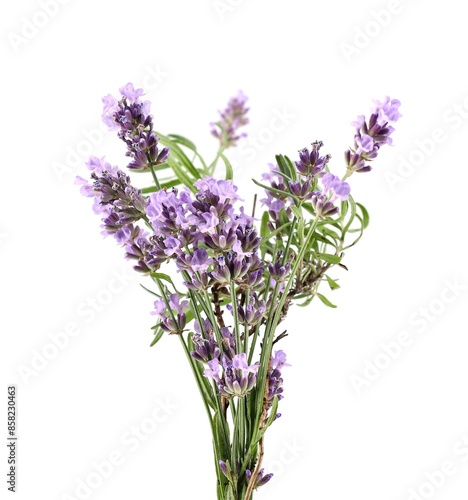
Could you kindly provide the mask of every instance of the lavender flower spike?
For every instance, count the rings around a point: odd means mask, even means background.
[[[133,159],[127,168],[136,171],[144,171],[155,166],[166,162],[169,156],[169,148],[159,148],[159,138],[153,130],[153,122],[150,113],[150,101],[141,102],[140,98],[145,92],[141,89],[135,89],[132,83],[129,83],[119,89],[122,98],[118,100],[111,95],[105,96],[102,100],[104,105],[102,118],[111,130],[118,130],[118,137],[125,142],[128,150],[126,155]]]
[[[268,373],[268,394],[267,396],[268,406],[269,409],[272,405],[274,397],[277,396],[278,400],[283,399],[283,389],[282,387],[283,383],[282,374],[281,372],[283,367],[287,367],[292,366],[286,362],[286,354],[281,350],[275,352],[270,361]],[[281,414],[277,413],[276,418],[279,418]]]
[[[209,368],[204,371],[204,376],[212,378],[216,381],[220,394],[229,398],[233,396],[239,397],[243,397],[254,387],[256,380],[256,373],[260,365],[248,365],[245,352],[234,356],[231,361],[225,354],[221,357],[221,364],[217,358],[211,360],[208,364]]]
[[[220,116],[220,120],[215,123],[211,123],[211,134],[219,140],[221,148],[225,149],[236,145],[239,140],[247,135],[244,133],[239,134],[238,129],[250,122],[246,116],[249,109],[245,106],[247,98],[240,90],[238,95],[230,99],[225,110],[219,112]]]
[[[363,115],[358,116],[357,120],[351,124],[355,127],[354,147],[348,149],[345,153],[345,160],[348,172],[348,176],[355,172],[368,172],[373,168],[366,163],[373,160],[377,157],[380,147],[385,144],[392,145],[392,139],[390,136],[394,131],[392,124],[396,122],[402,115],[399,111],[400,101],[391,98],[387,96],[382,102],[374,100],[374,107],[368,123]]]

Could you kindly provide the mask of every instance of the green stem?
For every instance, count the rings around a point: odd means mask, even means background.
[[[215,158],[208,167],[207,172],[208,170],[208,175],[212,176],[216,167],[218,161],[221,156],[225,150],[226,148],[222,146],[218,149],[218,150]]]
[[[158,190],[161,190],[161,187],[154,169],[154,167],[151,162],[150,164],[150,168],[155,185]]]
[[[347,170],[345,174],[341,180],[344,181],[352,175],[352,171],[348,170]]]
[[[198,386],[201,395],[203,400],[204,404],[209,420],[212,432],[214,432],[211,410],[209,405],[205,397],[203,388],[202,387],[202,383],[199,373],[194,365],[197,361],[193,359],[189,352],[187,344],[182,334],[179,335],[185,352]]]
[[[243,350],[247,355],[248,351],[249,331],[249,326],[247,321],[245,321],[244,326],[244,346]],[[250,289],[247,289],[245,296],[245,311],[248,308],[250,299]]]
[[[223,347],[223,338],[221,332],[220,327],[217,321],[214,313],[210,304],[210,300],[206,289],[203,293],[204,298],[207,305],[206,313],[213,327],[215,333],[216,339],[221,350]]]
[[[300,249],[296,257],[290,273],[290,276],[281,295],[277,306],[273,315],[269,316],[265,330],[260,362],[260,366],[257,376],[257,385],[258,389],[256,401],[256,414],[255,423],[253,429],[251,444],[242,466],[241,473],[243,473],[249,461],[254,455],[257,449],[257,431],[260,427],[260,421],[263,409],[263,401],[265,393],[266,379],[273,345],[274,333],[280,320],[282,311],[295,278],[296,273],[302,261],[304,256],[312,241],[320,218],[316,217],[311,226],[303,245]],[[271,304],[275,304],[278,296],[279,288],[279,284],[277,282],[273,295]],[[289,249],[289,239],[287,247]]]
[[[236,350],[240,354],[242,346],[240,336],[239,318],[238,315],[237,302],[236,291],[234,281],[231,281],[230,286],[231,303],[234,321],[234,331],[236,339]]]

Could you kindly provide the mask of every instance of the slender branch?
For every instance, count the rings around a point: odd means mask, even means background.
[[[260,472],[263,460],[264,454],[264,435],[262,435],[258,444],[258,458],[254,469],[251,476],[246,493],[243,500],[250,500],[252,494],[256,484],[258,476]],[[263,402],[263,406],[259,430],[261,431],[265,426],[267,419],[268,405],[269,380],[266,376],[265,388]],[[271,367],[269,362],[268,369]]]
[[[154,167],[151,162],[150,164],[149,164],[152,175],[155,185],[158,190],[162,189],[161,188],[160,184],[154,169]]]
[[[219,298],[219,284],[215,283],[212,288],[213,299],[213,303],[215,308],[215,315],[218,321],[219,327],[224,329],[225,325],[223,317],[223,312],[220,305]]]

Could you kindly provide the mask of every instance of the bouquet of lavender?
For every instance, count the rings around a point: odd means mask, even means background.
[[[241,93],[230,101],[216,123],[211,124],[211,133],[220,143],[214,162],[207,163],[190,140],[176,134],[164,135],[154,132],[149,100],[143,100],[143,91],[128,84],[120,89],[121,97],[104,96],[103,120],[126,145],[130,171],[150,173],[151,185],[142,189],[134,187],[127,173],[101,159],[92,156],[86,164],[91,171],[91,183],[80,177],[76,178],[83,195],[94,198],[94,211],[101,216],[103,233],[114,237],[125,250],[125,257],[135,261],[135,270],[149,278],[155,288],[147,290],[155,296],[153,313],[157,318],[152,346],[166,334],[179,338],[202,398],[212,433],[216,475],[217,498],[224,500],[251,500],[254,491],[273,477],[262,468],[266,432],[281,415],[278,410],[283,390],[282,370],[287,365],[285,352],[276,348],[287,332],[278,329],[292,303],[306,306],[316,297],[328,306],[335,307],[318,288],[323,282],[332,290],[340,286],[329,274],[334,265],[346,268],[342,261],[346,250],[358,242],[369,221],[367,210],[352,198],[347,180],[354,172],[368,172],[382,145],[391,144],[392,125],[400,117],[399,102],[388,97],[382,102],[375,101],[369,120],[360,115],[354,123],[354,144],[344,153],[346,171],[341,179],[329,171],[330,155],[322,155],[322,142],[313,142],[311,147],[300,150],[296,162],[281,154],[256,184],[264,190],[263,213],[249,212],[239,204],[242,200],[233,181],[233,168],[224,153],[244,136],[238,129],[248,123],[246,97]],[[223,178],[212,177],[218,164],[224,165]]]

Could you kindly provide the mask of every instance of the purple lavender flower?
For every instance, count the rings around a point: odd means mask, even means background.
[[[194,184],[197,188],[200,194],[209,194],[218,197],[220,203],[225,203],[227,200],[233,203],[237,201],[243,201],[237,194],[238,187],[230,180],[217,179],[207,176],[202,179],[196,181]]]
[[[295,162],[297,169],[302,176],[311,177],[319,176],[323,172],[331,157],[330,155],[320,156],[320,150],[323,145],[323,141],[316,141],[312,143],[312,149],[309,151],[306,147],[299,152],[299,156],[300,160]]]
[[[333,202],[338,199],[344,201],[348,199],[350,192],[350,187],[348,183],[340,180],[338,177],[330,173],[326,173],[321,179],[322,184],[325,192],[332,191],[332,197],[330,201]]]
[[[249,123],[249,121],[246,115],[249,110],[246,106],[247,97],[240,91],[239,91],[238,95],[230,99],[226,108],[224,111],[219,111],[220,119],[217,123],[211,123],[211,134],[219,140],[221,148],[224,149],[236,145],[238,140],[246,136],[246,134],[237,132],[239,128]]]
[[[190,269],[195,272],[205,272],[213,261],[213,259],[209,257],[208,252],[204,249],[196,249],[190,259]]]
[[[204,238],[204,242],[207,247],[219,253],[227,252],[232,249],[233,245],[238,241],[236,231],[233,227],[218,225],[217,227],[217,231],[210,234],[205,234]]]
[[[339,208],[334,205],[329,199],[327,195],[319,191],[314,193],[311,199],[311,203],[317,215],[322,218],[329,216],[335,215],[339,212]]]
[[[137,271],[146,274],[157,271],[163,263],[165,263],[170,258],[166,254],[165,239],[153,236],[149,236],[141,231],[126,241],[126,259],[137,260],[137,264],[133,267]],[[139,230],[137,226],[135,230]]]
[[[290,220],[292,217],[292,213],[290,206],[293,202],[292,198],[286,195],[265,189],[266,197],[260,200],[262,205],[267,207],[270,216],[270,220],[268,224],[269,228],[272,232],[283,224],[280,218],[280,213],[283,212]],[[262,173],[262,179],[268,181],[273,189],[283,191],[288,191],[283,178],[279,173],[279,168],[277,165],[269,164],[269,173]]]
[[[119,89],[122,97],[119,101],[109,94],[103,98],[103,121],[113,130],[119,130],[118,135],[126,144],[128,149],[126,155],[134,159],[128,166],[129,170],[144,171],[155,166],[166,162],[169,156],[169,148],[159,149],[159,137],[154,133],[152,117],[149,113],[150,107],[150,101],[141,102],[140,98],[144,93],[142,89],[135,89],[133,84],[129,83]]]
[[[262,467],[259,472],[256,481],[254,489],[255,488],[256,489],[264,485],[273,477],[273,473],[265,474],[264,476],[264,470]],[[251,482],[250,481],[252,476],[252,473],[248,468],[245,473],[246,480],[247,484]]]
[[[303,181],[301,180],[296,182],[288,181],[288,185],[290,193],[300,200],[305,200],[310,199],[312,195],[311,188],[311,184],[310,180]]]
[[[323,187],[323,191],[314,192],[311,201],[313,207],[317,215],[322,218],[328,216],[338,213],[339,209],[334,203],[338,200],[344,201],[349,198],[350,191],[350,187],[348,183],[340,180],[338,177],[330,173],[325,173],[321,179]],[[331,196],[327,194],[331,192]]]
[[[200,362],[207,363],[212,360],[219,357],[221,353],[220,349],[214,337],[214,333],[213,328],[209,320],[204,320],[203,332],[202,332],[197,320],[195,323],[195,330],[196,332],[192,337],[195,350],[191,352],[192,357]]]
[[[254,387],[256,380],[256,373],[259,367],[258,364],[252,365],[247,365],[247,358],[245,353],[237,354],[230,360],[225,354],[221,358],[221,364],[217,358],[211,360],[208,364],[209,368],[205,369],[204,375],[215,380],[217,384],[220,394],[229,398],[234,396],[239,397],[243,397]]]
[[[286,354],[281,350],[275,352],[271,359],[267,376],[268,378],[268,393],[267,397],[268,403],[268,408],[270,408],[273,402],[275,395],[279,400],[283,399],[283,387],[282,389],[283,381],[281,371],[283,367],[287,367],[291,366],[286,362]]]
[[[386,96],[383,102],[377,101],[379,100],[374,100],[375,107],[372,112],[378,115],[377,121],[380,126],[384,126],[388,123],[395,122],[402,116],[399,110],[401,104],[399,100],[392,99],[388,96]]]
[[[275,262],[268,265],[268,269],[270,274],[270,277],[276,281],[274,282],[281,282],[285,281],[288,277],[289,273],[291,269],[291,266],[289,262],[284,264],[282,262],[282,253],[279,251]]]
[[[219,465],[221,470],[226,477],[228,477],[228,473],[227,466],[226,462],[219,460]]]
[[[118,130],[120,127],[116,122],[114,118],[115,113],[118,111],[118,100],[114,98],[111,94],[107,94],[109,95],[103,97],[102,100],[103,105],[102,120],[107,126],[111,130]]]
[[[157,299],[154,303],[154,311],[151,313],[156,315],[161,319],[161,323],[159,325],[161,329],[171,334],[179,334],[183,332],[186,324],[186,317],[185,312],[188,308],[188,301],[180,301],[178,294],[171,294],[169,299],[170,313],[168,310],[165,301],[162,299]]]
[[[226,327],[221,327],[222,341],[222,346],[224,354],[228,360],[232,361],[236,354],[236,340],[233,332],[230,328]]]
[[[259,299],[257,293],[253,292],[250,296],[249,303],[243,306],[239,305],[237,308],[238,313],[240,322],[248,325],[253,326],[257,324],[261,321],[264,316],[266,312],[266,305],[265,301]],[[232,313],[233,309],[230,303],[227,307]]]
[[[387,96],[382,102],[374,100],[374,107],[368,122],[363,115],[358,116],[357,120],[351,123],[356,129],[355,136],[354,147],[345,152],[345,160],[349,176],[354,172],[367,172],[372,169],[366,162],[374,160],[377,156],[380,148],[385,144],[392,144],[391,134],[395,131],[392,125],[402,116],[399,111],[400,101],[391,98]]]
[[[214,267],[211,273],[211,277],[217,282],[221,284],[228,284],[231,280],[239,284],[245,284],[245,280],[248,279],[248,273],[258,270],[258,257],[253,256],[241,258],[234,252],[228,252],[218,258],[214,261]]]
[[[119,90],[123,97],[126,97],[129,101],[129,102],[133,104],[135,103],[139,103],[139,98],[144,95],[144,93],[143,89],[135,89],[132,83],[127,83],[127,84],[119,89]]]
[[[187,219],[187,202],[183,200],[191,199],[186,197],[187,193],[183,190],[180,194],[176,187],[171,190],[160,190],[150,195],[147,210],[148,217],[153,226],[155,233],[159,235],[172,236],[176,236],[180,234],[182,230],[189,228],[189,223]]]
[[[91,157],[86,164],[91,171],[92,184],[81,177],[77,177],[75,183],[81,186],[80,190],[83,195],[89,197],[94,197],[93,211],[102,216],[104,235],[115,235],[118,241],[123,242],[124,230],[128,225],[128,232],[133,230],[129,226],[146,216],[146,207],[147,203],[140,190],[133,187],[130,182],[130,178],[122,171],[106,162],[104,158]]]
[[[358,153],[355,153],[351,150],[347,150],[345,153],[345,161],[347,168],[349,172],[359,172],[361,173],[371,171],[372,167],[366,164],[366,160]]]

